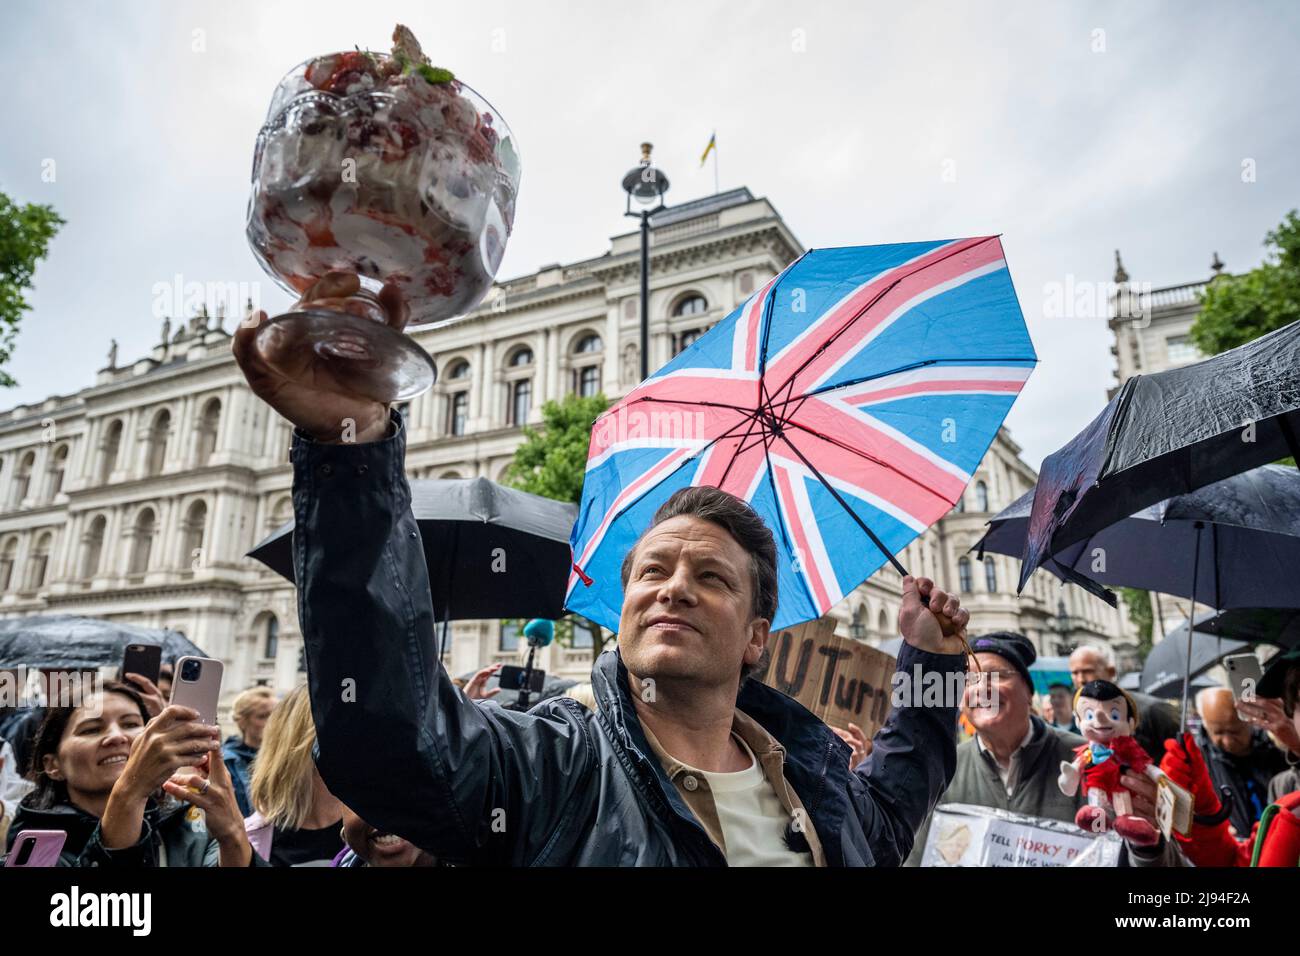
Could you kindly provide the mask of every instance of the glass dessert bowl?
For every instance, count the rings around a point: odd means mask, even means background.
[[[398,292],[409,310],[409,325],[419,326],[468,312],[490,289],[512,228],[520,167],[513,136],[500,116],[483,98],[446,71],[430,66],[401,26],[392,55],[357,51],[318,56],[294,68],[279,84],[257,140],[246,234],[262,267],[286,289],[300,296],[329,271],[357,275],[362,289],[344,302],[292,311],[265,322],[254,341],[260,355],[276,372],[297,380],[324,373],[356,394],[386,402],[407,399],[430,388],[437,374],[432,360],[411,338],[386,323],[377,295],[386,284]]]

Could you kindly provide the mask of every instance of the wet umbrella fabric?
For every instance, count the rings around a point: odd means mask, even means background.
[[[578,511],[575,506],[503,486],[486,478],[410,480],[412,511],[418,522],[428,568],[435,618],[441,622],[453,620],[510,618],[561,617],[570,560],[569,535]],[[293,582],[292,520],[271,534],[247,554]]]
[[[1034,494],[1019,581],[1021,591],[1035,569],[1066,548],[1159,501],[1189,492],[1300,451],[1300,326],[1297,322],[1202,362],[1127,380],[1101,414],[1071,441],[1044,461]]]
[[[120,666],[126,645],[134,643],[162,645],[164,661],[173,661],[185,655],[208,657],[203,650],[174,630],[152,628],[100,619],[68,615],[52,615],[0,620],[0,668],[93,669]]]
[[[1250,650],[1250,643],[1202,632],[1201,625],[1213,615],[1203,614],[1198,616],[1197,629],[1191,634],[1189,658],[1189,645],[1186,622],[1173,630],[1151,650],[1143,666],[1139,688],[1142,692],[1162,696],[1174,696],[1180,691],[1185,677],[1194,680],[1219,663],[1223,657]]]

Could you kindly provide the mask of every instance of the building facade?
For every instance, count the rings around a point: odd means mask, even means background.
[[[291,517],[290,427],[249,391],[232,357],[223,313],[163,322],[161,341],[146,357],[119,367],[115,348],[91,387],[0,413],[0,617],[71,613],[178,630],[226,665],[225,698],[256,682],[286,690],[304,679],[294,587],[244,554]],[[539,422],[542,402],[572,392],[620,397],[639,381],[639,231],[614,236],[603,255],[497,283],[480,306],[465,316],[409,332],[438,362],[439,383],[404,407],[409,423],[407,471],[410,478],[503,477],[525,425]],[[741,188],[670,208],[652,219],[649,366],[657,368],[722,318],[804,250],[770,202]],[[906,549],[900,559],[913,571],[959,588],[972,613],[972,632],[1007,628],[1027,633],[1045,655],[1084,639],[1133,640],[1126,614],[1040,573],[1017,598],[1015,561],[991,554],[982,564],[968,553],[988,518],[1030,487],[1036,478],[1004,428],[977,471],[960,506]],[[876,643],[893,636],[902,592],[897,574],[886,568],[857,589],[832,611],[843,634]],[[447,664],[454,675],[520,656],[516,630],[496,620],[453,623]],[[555,673],[585,678],[598,636],[579,631],[576,646],[546,648],[539,664]]]

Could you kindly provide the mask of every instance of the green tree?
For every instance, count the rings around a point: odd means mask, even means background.
[[[524,427],[524,442],[516,449],[513,461],[502,480],[510,486],[541,496],[576,504],[580,504],[592,425],[610,404],[603,394],[587,397],[569,394],[561,402],[547,401],[542,408],[542,425],[538,428]],[[576,615],[568,615],[556,622],[556,642],[572,647],[576,623],[583,622],[594,636],[592,650],[593,661],[604,648],[599,626]]]
[[[1219,276],[1209,283],[1202,296],[1202,308],[1190,332],[1193,342],[1205,355],[1213,355],[1236,347],[1300,319],[1300,213],[1292,209],[1277,228],[1266,234],[1265,245],[1269,252],[1263,264],[1241,276]]]
[[[31,308],[24,293],[31,288],[36,264],[46,256],[50,241],[64,223],[51,206],[35,204],[18,205],[0,191],[0,386],[12,387],[18,383],[3,368],[10,358],[22,315]]]
[[[1118,589],[1127,608],[1129,619],[1138,630],[1139,655],[1144,662],[1153,645],[1153,616],[1150,595],[1148,591],[1134,588],[1122,587]]]

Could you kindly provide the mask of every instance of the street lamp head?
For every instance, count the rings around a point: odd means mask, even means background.
[[[650,155],[652,144],[642,143],[642,161],[624,176],[622,183],[623,188],[628,195],[628,207],[630,211],[632,200],[643,206],[648,207],[662,204],[662,198],[669,188],[669,180],[663,172],[651,164]]]

